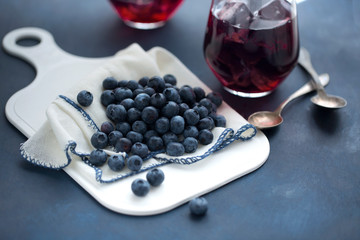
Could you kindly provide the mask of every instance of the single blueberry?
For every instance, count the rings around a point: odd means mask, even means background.
[[[157,108],[161,108],[166,104],[167,100],[163,94],[161,93],[156,93],[152,95],[150,99],[150,104],[153,106]]]
[[[192,199],[189,203],[189,206],[191,214],[199,216],[203,215],[207,212],[208,208],[208,203],[206,199],[202,197]]]
[[[185,153],[185,149],[183,145],[181,143],[175,142],[170,142],[166,147],[166,153],[170,156],[181,156]]]
[[[125,164],[125,161],[123,156],[121,155],[113,155],[108,158],[108,165],[111,170],[116,171],[120,171],[124,168]]]
[[[198,146],[198,141],[193,137],[188,137],[184,139],[183,144],[186,153],[193,153],[197,150]]]
[[[131,153],[134,155],[137,155],[141,157],[143,159],[148,155],[149,151],[148,146],[142,143],[138,142],[134,144],[133,145],[131,149]]]
[[[137,196],[142,197],[147,195],[150,190],[150,184],[145,180],[138,178],[140,179],[135,179],[132,183],[131,188],[133,193]]]
[[[139,120],[135,121],[132,125],[132,130],[139,133],[144,134],[145,134],[145,133],[147,130],[147,125],[144,121]]]
[[[118,82],[118,87],[123,88],[125,88],[127,86],[128,80],[122,80]]]
[[[150,102],[150,96],[148,94],[144,93],[141,93],[137,95],[134,100],[135,104],[135,107],[139,110],[141,111],[142,110],[146,107],[149,106]]]
[[[132,143],[133,144],[137,142],[142,142],[143,140],[143,135],[140,133],[133,131],[129,131],[126,136],[126,138],[128,138]]]
[[[101,149],[105,148],[108,144],[108,136],[104,133],[99,131],[99,132],[94,133],[91,138],[91,144],[92,144],[94,148]]]
[[[180,96],[178,92],[175,88],[166,88],[163,92],[164,95],[167,101],[173,101],[180,104],[181,100]]]
[[[204,129],[200,131],[199,134],[198,139],[200,144],[201,143],[203,145],[207,145],[211,143],[212,142],[214,137],[211,131],[207,129]]]
[[[177,84],[177,80],[175,76],[171,74],[166,74],[163,78],[166,84],[167,83],[168,83],[174,86]]]
[[[183,134],[184,138],[190,137],[197,138],[198,138],[199,131],[198,131],[197,127],[193,126],[187,126],[184,130]]]
[[[221,94],[216,92],[212,92],[210,93],[205,97],[212,101],[218,108],[221,105],[223,100]]]
[[[132,91],[133,91],[138,88],[138,84],[139,85],[137,81],[133,80],[129,80],[126,86],[128,88]]]
[[[209,113],[212,112],[212,107],[213,109],[212,104],[212,102],[208,99],[206,98],[204,98],[199,101],[199,105],[206,107]]]
[[[200,117],[200,119],[207,117],[209,113],[208,109],[204,106],[200,105],[193,108],[193,109],[197,111],[199,113]]]
[[[155,130],[151,129],[152,130],[148,130],[144,135],[144,137],[143,142],[147,143],[149,141],[150,137],[155,136],[159,136],[159,135]]]
[[[119,131],[125,136],[131,129],[131,127],[129,123],[127,122],[120,122],[115,125],[115,129]]]
[[[103,92],[102,93],[100,97],[100,100],[103,106],[107,107],[109,105],[114,103],[115,101],[115,95],[113,91],[111,90],[106,90]]]
[[[103,123],[102,122],[100,129],[101,132],[103,132],[108,135],[108,134],[114,130],[114,127],[112,123],[108,121],[107,121]]]
[[[180,96],[183,102],[187,103],[190,107],[191,106],[196,102],[196,97],[194,92],[192,88],[188,86],[184,86],[180,88],[179,93]]]
[[[156,92],[161,93],[165,88],[165,82],[163,78],[159,76],[153,76],[155,77],[151,77],[148,81],[148,82],[147,86],[153,88]]]
[[[120,122],[125,121],[127,116],[127,112],[124,106],[116,104],[111,104],[107,106],[106,110],[106,114],[109,119],[116,123]]]
[[[173,117],[172,117],[170,121],[170,131],[176,134],[180,134],[183,133],[185,126],[185,122],[184,118],[178,115]]]
[[[149,77],[145,76],[143,77],[140,79],[139,79],[138,83],[144,87],[148,85],[147,84],[149,79]]]
[[[120,102],[120,105],[124,106],[126,110],[127,110],[134,107],[135,105],[134,100],[130,98],[127,98],[123,100]]]
[[[188,105],[189,104],[184,103],[180,103],[182,104],[179,104],[179,113],[178,114],[182,116],[183,116],[184,112],[189,109],[190,109]]]
[[[153,123],[158,119],[159,115],[157,109],[152,106],[149,106],[144,108],[141,114],[141,117],[144,122],[148,124],[152,124]]]
[[[160,117],[162,118],[157,119],[155,123],[155,131],[160,134],[164,134],[164,133],[168,132],[169,128],[170,128],[170,124],[169,119],[165,117]]]
[[[158,186],[163,182],[165,177],[163,171],[157,168],[151,170],[146,174],[146,178],[150,185],[154,186]]]
[[[131,140],[130,140],[126,138],[121,138],[116,142],[115,147],[116,152],[124,152],[129,153],[131,150],[132,144]]]
[[[86,90],[83,90],[79,92],[77,96],[77,100],[80,105],[86,107],[90,106],[93,101],[93,97],[92,93]]]
[[[127,119],[129,123],[132,123],[136,121],[141,119],[141,111],[139,109],[135,108],[130,108],[127,112]]]
[[[138,88],[139,89],[135,89],[133,92],[133,98],[134,98],[141,93],[144,93],[144,89]]]
[[[120,102],[125,99],[127,98],[131,98],[133,97],[133,93],[132,90],[131,90],[127,88],[119,87],[114,90],[114,92],[116,101]]]
[[[144,89],[144,93],[149,94],[147,95],[152,96],[154,93],[155,95],[155,90],[153,88],[149,87],[145,87]]]
[[[108,140],[110,145],[114,147],[116,146],[117,140],[118,142],[120,138],[123,138],[123,134],[119,131],[115,130],[111,132],[110,132],[108,136]]]
[[[196,98],[197,103],[198,102],[206,96],[206,94],[204,90],[200,87],[194,87],[193,90],[195,94]]]
[[[216,128],[217,127],[226,127],[226,118],[222,115],[216,115],[216,116],[214,120]]]
[[[200,118],[200,116],[198,112],[193,109],[189,109],[184,112],[183,116],[187,124],[188,125],[192,125],[192,126],[197,124],[199,122]]]
[[[161,110],[161,114],[166,117],[170,119],[171,118],[179,113],[179,106],[176,102],[172,101],[169,101]]]
[[[147,143],[147,145],[150,151],[157,151],[162,150],[164,146],[162,138],[161,138],[157,136],[153,136],[151,137],[150,137]]]
[[[133,171],[137,171],[141,169],[143,162],[142,158],[139,156],[137,155],[133,155],[129,157],[127,161],[127,165],[129,169],[129,170]]]
[[[163,142],[166,147],[170,142],[178,142],[179,140],[178,141],[178,136],[172,132],[168,132],[164,134],[163,133],[162,138]]]
[[[107,90],[112,90],[118,87],[118,81],[113,77],[108,77],[104,79],[102,83],[103,88]]]
[[[101,166],[105,163],[107,159],[107,155],[104,150],[99,149],[95,149],[97,150],[94,150],[90,153],[89,162],[95,166]]]
[[[210,117],[206,117],[204,118],[199,120],[201,121],[199,121],[197,126],[198,130],[208,129],[210,130],[214,128],[215,126],[214,120]]]

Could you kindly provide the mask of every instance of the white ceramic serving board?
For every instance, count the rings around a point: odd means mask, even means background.
[[[262,132],[258,131],[257,135],[249,141],[233,143],[229,148],[236,149],[237,154],[228,155],[226,149],[218,152],[203,160],[191,165],[184,165],[170,164],[161,167],[165,174],[165,181],[161,186],[152,188],[146,197],[136,197],[131,191],[131,183],[136,178],[145,178],[145,172],[110,184],[101,184],[96,181],[94,171],[81,161],[74,161],[63,170],[68,174],[102,205],[116,212],[132,215],[151,215],[165,212],[187,202],[194,197],[200,196],[224,185],[258,168],[267,160],[270,150],[269,141]],[[46,120],[45,111],[47,107],[59,94],[63,94],[73,83],[81,79],[111,58],[86,58],[72,55],[64,51],[57,46],[51,34],[44,30],[36,28],[21,28],[8,33],[3,40],[3,47],[9,53],[25,60],[35,67],[37,74],[33,82],[25,88],[14,94],[8,101],[5,109],[8,120],[26,136],[31,137]],[[27,38],[36,39],[41,42],[35,46],[27,47],[18,45],[16,41]],[[237,116],[241,123],[246,124],[245,120],[225,103],[226,110]],[[199,81],[198,85],[204,84]]]

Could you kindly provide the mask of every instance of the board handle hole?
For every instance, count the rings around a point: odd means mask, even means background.
[[[16,44],[24,47],[29,47],[36,46],[36,45],[40,44],[41,40],[41,39],[36,37],[30,36],[32,37],[27,36],[29,37],[22,37],[16,40]]]

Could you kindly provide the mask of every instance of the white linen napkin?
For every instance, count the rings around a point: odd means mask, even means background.
[[[102,81],[107,77],[112,76],[119,80],[137,80],[144,76],[162,76],[169,73],[173,74],[178,80],[178,85],[200,86],[207,92],[211,91],[204,84],[173,55],[163,48],[155,47],[146,52],[137,44],[133,44],[125,49],[120,51],[110,60],[83,79],[71,86],[68,92],[62,94],[50,104],[46,112],[47,119],[40,129],[20,147],[22,156],[28,161],[40,166],[55,169],[61,169],[70,165],[72,160],[77,161],[83,160],[85,168],[89,166],[95,168],[96,180],[100,182],[112,182],[161,165],[170,163],[189,164],[201,160],[215,152],[222,149],[236,140],[248,140],[256,134],[256,130],[253,126],[248,124],[233,110],[225,102],[217,111],[227,117],[227,128],[217,128],[213,129],[214,139],[212,144],[205,146],[200,146],[194,154],[187,154],[180,158],[172,158],[163,153],[157,155],[144,162],[142,169],[136,173],[126,169],[119,173],[111,171],[106,164],[99,168],[91,165],[87,159],[90,153],[94,149],[90,141],[91,136],[98,130],[101,123],[108,121],[105,110],[100,101],[100,96],[102,92]],[[92,93],[94,97],[93,103],[88,107],[81,107],[77,105],[76,99],[77,95],[81,90],[86,90]],[[111,147],[104,149],[108,155],[117,154]]]

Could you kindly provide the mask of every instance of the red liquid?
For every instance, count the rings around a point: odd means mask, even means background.
[[[172,17],[172,16],[183,1],[184,0],[110,0],[113,5],[120,16],[124,21],[127,21],[143,23],[149,23],[162,22],[167,20]]]
[[[280,21],[267,21],[257,18],[251,19],[246,27],[242,28],[238,26],[231,25],[228,21],[224,21],[217,18],[212,10],[209,17],[204,43],[204,52],[206,60],[211,69],[223,85],[228,88],[237,92],[248,93],[260,93],[272,91],[287,77],[296,64],[299,50],[297,22],[296,17],[290,18],[290,12],[287,12],[285,18]],[[289,4],[282,0],[284,4]]]

